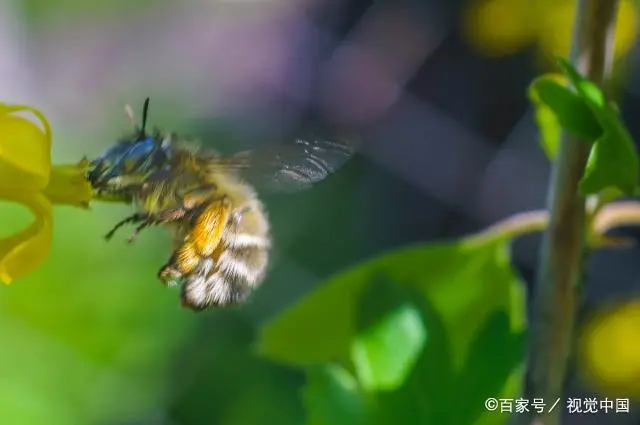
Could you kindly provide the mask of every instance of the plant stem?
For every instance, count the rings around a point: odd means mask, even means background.
[[[559,399],[561,400],[553,411],[540,414],[534,411],[527,414],[517,415],[516,423],[529,424],[534,420],[541,425],[559,425],[566,401],[562,397],[574,340],[575,318],[579,305],[585,247],[586,200],[578,194],[578,185],[584,172],[590,149],[589,144],[564,133],[552,173],[548,198],[548,208],[550,212],[549,226],[543,238],[535,292],[524,391],[524,398],[531,400],[535,398],[543,399],[547,409]],[[618,7],[618,0],[577,0],[571,61],[580,73],[601,87],[605,84],[611,67],[613,44],[613,33]]]
[[[608,231],[621,226],[640,226],[640,202],[634,201],[622,201],[604,205],[594,215],[590,231],[592,240],[590,248],[594,249],[606,247],[611,248],[627,248],[632,241],[631,239],[606,236]],[[467,244],[483,245],[497,241],[511,240],[524,235],[544,231],[549,225],[549,214],[547,210],[533,210],[531,211],[518,213],[501,220],[482,230],[465,238]],[[616,243],[625,241],[622,245]]]

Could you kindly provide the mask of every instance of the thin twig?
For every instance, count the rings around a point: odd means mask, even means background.
[[[496,241],[511,240],[521,236],[544,231],[549,225],[549,213],[545,210],[532,210],[511,215],[476,233],[469,235],[465,239],[468,244],[483,245]],[[591,229],[587,229],[594,240],[590,247],[594,249],[600,248],[617,247],[625,248],[629,246],[626,242],[622,247],[610,242],[620,241],[620,238],[612,238],[605,234],[611,230],[623,226],[640,226],[640,201],[620,201],[604,205],[595,215],[591,223]]]
[[[550,223],[542,241],[540,264],[538,270],[527,362],[524,395],[526,399],[541,398],[550,405],[563,397],[563,391],[574,340],[575,317],[579,306],[583,264],[585,257],[585,199],[578,195],[578,184],[583,174],[589,153],[589,144],[564,134],[562,139],[559,153],[554,165],[549,190],[548,206],[550,213]],[[610,70],[614,28],[618,0],[577,0],[571,61],[581,73],[600,86],[604,86]],[[535,419],[542,425],[559,425],[563,409],[555,409],[550,413],[538,414],[534,411],[527,414],[517,415],[516,423],[531,424]]]

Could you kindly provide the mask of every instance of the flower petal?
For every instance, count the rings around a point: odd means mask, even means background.
[[[87,209],[92,196],[92,187],[86,179],[86,174],[89,164],[88,160],[84,159],[76,164],[53,165],[51,172],[49,183],[43,191],[44,195],[54,204],[61,204],[75,206]]]
[[[45,187],[49,179],[51,156],[51,134],[49,125],[45,117],[38,110],[25,106],[15,106],[0,104],[0,186],[17,191],[23,191],[24,189],[37,190]],[[22,116],[12,115],[17,112],[30,112],[42,123],[42,129],[33,121]]]
[[[40,194],[29,193],[17,194],[13,192],[4,192],[0,187],[0,199],[22,204],[28,207],[35,215],[35,221],[27,228],[18,233],[5,238],[0,238],[0,282],[8,284],[17,277],[24,275],[33,270],[43,263],[50,250],[52,234],[52,207],[47,198]]]

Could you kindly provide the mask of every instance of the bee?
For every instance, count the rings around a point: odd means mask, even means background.
[[[198,311],[213,307],[225,307],[243,303],[266,276],[272,242],[269,219],[257,190],[269,192],[293,192],[306,189],[334,172],[352,156],[356,147],[354,143],[323,140],[297,140],[293,143],[249,150],[225,156],[192,140],[156,129],[149,133],[145,131],[149,104],[148,97],[144,103],[141,127],[134,126],[134,133],[123,137],[90,163],[87,178],[99,199],[119,201],[134,204],[135,213],[118,222],[105,236],[108,241],[120,227],[129,224],[137,225],[128,240],[130,244],[141,231],[151,226],[159,225],[171,230],[173,238],[172,252],[167,262],[158,272],[158,278],[168,286],[181,286],[181,305]],[[133,124],[133,113],[128,107],[127,112]]]

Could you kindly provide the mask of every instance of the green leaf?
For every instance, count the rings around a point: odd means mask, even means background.
[[[498,311],[485,321],[484,325],[476,337],[471,347],[468,359],[459,376],[457,387],[460,389],[458,395],[465,402],[457,411],[459,415],[456,419],[458,424],[471,424],[480,416],[487,413],[484,404],[486,399],[492,397],[499,398],[504,389],[505,384],[522,363],[525,352],[525,332],[511,332],[509,324],[509,319],[506,313],[502,311]]]
[[[470,239],[455,243],[438,244],[407,248],[376,258],[335,277],[262,327],[258,343],[258,350],[262,355],[280,362],[303,366],[333,362],[349,364],[352,344],[359,330],[356,324],[358,301],[369,285],[379,276],[384,276],[396,285],[414,289],[433,306],[445,328],[451,345],[451,360],[454,368],[461,367],[474,336],[486,319],[496,311],[508,311],[511,329],[515,331],[523,329],[525,322],[523,289],[520,281],[514,274],[510,264],[507,243],[501,239],[478,244]]]
[[[572,65],[570,62],[562,58],[557,58],[557,61],[562,71],[567,77],[578,92],[583,98],[586,101],[591,105],[592,108],[597,110],[602,109],[607,105],[604,95],[597,85],[581,75]]]
[[[376,280],[363,294],[359,303],[357,323],[361,329],[354,340],[351,348],[352,360],[358,380],[366,391],[396,389],[402,384],[414,366],[424,347],[427,335],[418,307],[400,293],[399,288],[385,280]]]
[[[625,196],[624,192],[619,189],[615,187],[608,187],[601,191],[596,195],[591,195],[592,198],[595,198],[595,204],[589,204],[594,205],[598,209],[616,200]],[[640,188],[636,187],[634,194],[634,196],[640,196]],[[593,202],[588,199],[587,203]]]
[[[616,188],[628,195],[633,195],[640,176],[640,165],[634,143],[620,116],[619,112],[615,104],[607,101],[604,95],[597,85],[582,76],[574,69],[570,63],[562,59],[558,59],[559,65],[593,113],[603,130],[603,134],[593,145],[584,175],[580,183],[580,192],[584,195],[599,193],[608,188]]]
[[[354,372],[368,390],[370,406],[375,405],[376,424],[399,423],[410,425],[437,423],[468,425],[467,419],[479,420],[484,411],[458,397],[460,382],[470,386],[467,395],[475,403],[490,392],[496,397],[517,397],[522,370],[516,366],[522,359],[521,346],[508,335],[521,335],[525,324],[525,308],[523,287],[510,266],[507,240],[470,238],[457,242],[406,248],[371,260],[334,278],[314,291],[291,308],[269,322],[262,328],[258,346],[259,352],[268,358],[302,367],[338,363]],[[497,372],[493,379],[471,385],[462,377],[469,371],[469,364]],[[395,322],[399,335],[395,338],[405,347],[402,353],[390,353],[387,348],[392,338],[384,330],[386,321]],[[412,312],[418,312],[427,337],[419,351],[418,322]],[[366,361],[352,356],[354,344],[367,351]],[[487,355],[487,344],[505,350],[493,356]],[[495,425],[506,423],[508,416],[499,416],[486,423]],[[393,366],[385,356],[406,363],[404,367]],[[493,324],[498,313],[506,319],[506,335],[503,321]],[[507,374],[493,364],[496,360],[501,362],[500,368],[511,369]],[[334,402],[324,399],[329,410]],[[401,332],[412,328],[414,332]]]
[[[529,95],[530,99],[535,107],[535,117],[540,133],[540,143],[543,150],[548,159],[552,160],[556,157],[560,142],[562,128],[558,118],[551,108],[544,104],[539,98],[536,92],[530,86]]]
[[[361,391],[355,378],[345,369],[338,365],[333,364],[309,368],[307,374],[307,383],[303,390],[302,396],[307,414],[306,425],[370,425],[374,414],[374,406]]]
[[[585,173],[580,183],[580,192],[585,195],[598,193],[611,187],[616,188],[628,195],[634,194],[638,179],[638,161],[631,141],[629,141],[631,149],[625,144],[619,142],[613,134],[607,133],[599,140],[595,144],[591,151],[586,168]]]
[[[440,315],[429,301],[425,299],[420,292],[407,290],[406,296],[413,292],[411,299],[418,308],[422,322],[426,327],[428,331],[426,343],[417,360],[411,368],[411,372],[404,380],[399,388],[388,391],[377,391],[376,396],[379,424],[401,423],[407,425],[418,425],[434,423],[454,424],[456,409],[459,403],[456,386],[457,374],[453,367],[452,353],[450,340]]]
[[[443,423],[452,424],[451,419],[459,401],[456,397],[456,377],[451,364],[450,345],[442,322],[437,313],[428,302],[424,301],[419,292],[409,290],[398,291],[391,282],[380,279],[376,285],[378,289],[369,292],[370,297],[365,296],[361,298],[361,312],[359,322],[366,327],[377,322],[375,314],[386,311],[378,307],[396,305],[402,307],[406,300],[415,307],[421,322],[430,330],[424,349],[420,350],[419,357],[412,363],[410,375],[403,379],[400,386],[390,390],[367,391],[344,369],[334,364],[307,368],[310,379],[305,395],[306,405],[311,412],[307,425],[320,425],[342,423],[365,423],[369,425],[377,424],[402,423],[406,425],[421,425],[427,423]],[[327,383],[329,377],[324,375],[318,376],[319,372],[327,373],[332,372],[332,380]],[[340,381],[342,387],[335,390],[333,381]],[[381,299],[372,296],[384,294],[392,296]],[[316,390],[310,395],[312,385]],[[364,416],[369,419],[360,422]],[[372,300],[372,304],[365,303]]]
[[[542,134],[542,147],[550,160],[556,157],[562,129],[586,141],[593,142],[602,135],[602,130],[592,112],[581,97],[566,87],[558,83],[558,76],[552,74],[540,77],[533,81],[529,88],[529,97],[536,108],[536,118]]]

